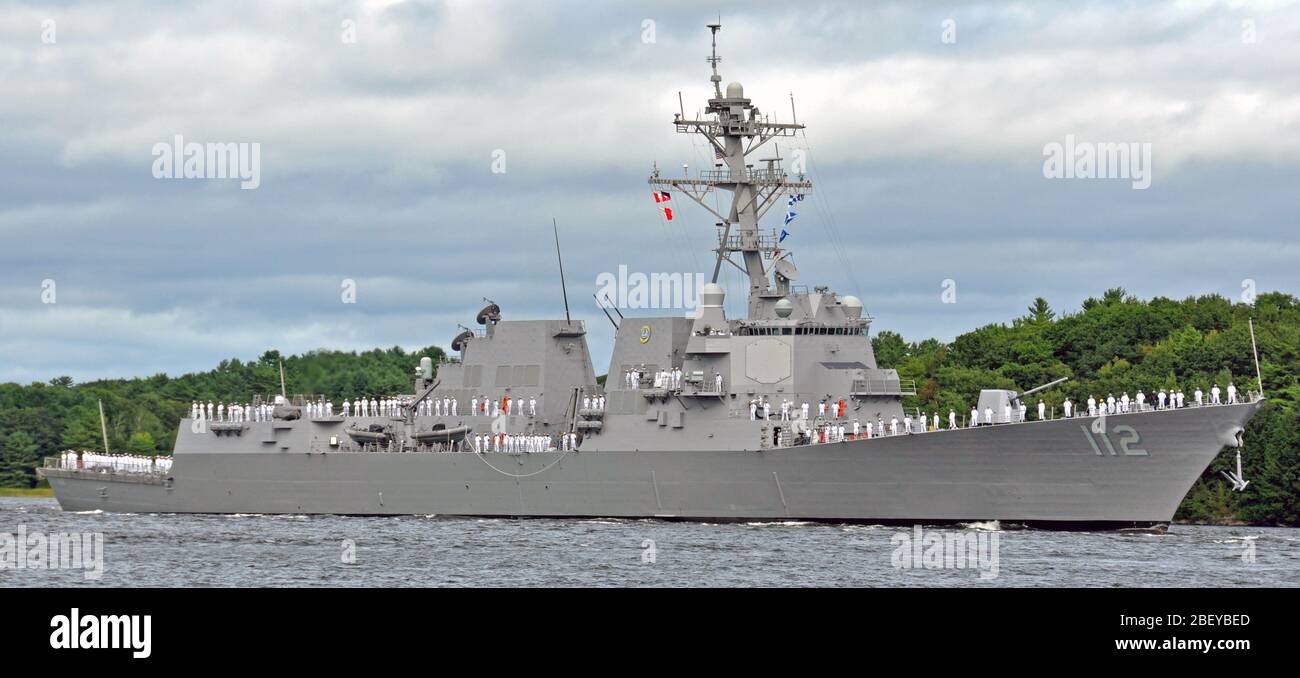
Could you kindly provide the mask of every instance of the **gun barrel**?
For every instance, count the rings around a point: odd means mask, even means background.
[[[1068,380],[1069,377],[1062,377],[1055,380],[1024,392],[1017,395],[1016,400],[1044,390]]]

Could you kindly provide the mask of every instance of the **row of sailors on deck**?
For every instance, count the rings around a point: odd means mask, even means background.
[[[1105,399],[1100,401],[1090,395],[1087,402],[1089,416],[1095,416],[1100,412],[1109,414],[1126,413],[1133,411],[1145,411],[1147,408],[1145,395],[1140,389],[1132,401],[1125,391],[1118,400],[1111,394]],[[1156,396],[1155,409],[1178,409],[1186,406],[1185,395],[1181,390],[1166,391],[1162,388]],[[1222,405],[1222,391],[1216,383],[1211,387],[1209,405]],[[1227,388],[1227,404],[1235,404],[1239,402],[1237,388],[1230,382]],[[1200,406],[1205,405],[1204,394],[1198,387],[1193,394],[1193,405]]]
[[[810,403],[805,401],[801,404],[788,400],[783,399],[780,405],[779,416],[780,421],[788,421],[796,419],[808,419],[811,411]],[[846,400],[830,401],[824,399],[818,403],[817,417],[822,418],[829,416],[836,418],[845,418],[847,404]],[[772,405],[765,397],[752,399],[749,403],[750,420],[771,420],[772,414]]]
[[[274,407],[267,403],[255,405],[231,403],[228,407],[223,401],[203,403],[192,401],[190,418],[235,423],[271,421]],[[513,398],[507,395],[498,400],[475,396],[470,402],[470,416],[497,416],[506,414],[537,416],[537,397]],[[381,417],[399,417],[406,401],[394,398],[361,398],[354,401],[344,400],[339,411],[342,416]],[[459,403],[456,398],[445,397],[423,399],[417,407],[417,416],[458,416]],[[327,418],[335,415],[335,407],[332,401],[321,399],[305,403],[303,407],[305,415],[310,418]],[[604,410],[605,396],[588,398],[586,408],[594,407]]]
[[[678,367],[671,370],[661,370],[654,373],[652,381],[653,388],[659,389],[680,390],[683,382],[683,371]],[[624,376],[625,386],[630,389],[639,389],[646,375],[644,371],[636,368],[625,371]]]
[[[103,454],[92,452],[78,452],[70,450],[61,453],[60,460],[61,468],[69,470],[81,469],[120,472],[166,472],[170,470],[172,462],[171,457],[156,457],[127,454]]]
[[[529,434],[525,435],[505,434],[483,434],[474,436],[473,445],[475,453],[501,452],[512,453],[522,453],[544,452],[557,449],[557,441],[550,435]],[[564,451],[577,450],[578,446],[577,434],[573,432],[559,434],[558,447]]]
[[[841,441],[851,439],[904,435],[926,432],[930,419],[926,414],[920,413],[915,419],[910,415],[905,415],[901,421],[896,417],[891,417],[888,426],[881,416],[874,423],[869,420],[863,423],[856,419],[849,422],[832,422],[820,423],[811,430],[811,439],[814,444]],[[933,428],[928,430],[939,430],[940,418],[937,412],[933,416]],[[950,412],[950,422],[955,428],[955,412]]]
[[[272,417],[273,406],[269,404],[261,404],[257,405],[232,403],[228,406],[222,401],[215,404],[211,401],[205,404],[192,400],[190,418],[222,422],[269,421]]]
[[[940,415],[936,411],[931,417],[921,412],[915,420],[911,415],[905,415],[901,423],[897,417],[891,417],[888,426],[880,416],[874,424],[868,420],[864,425],[855,418],[850,424],[830,422],[818,424],[812,431],[812,443],[821,443],[852,439],[926,432],[929,423],[929,430],[938,431],[941,427]],[[996,423],[1027,422],[1027,407],[1021,403],[1017,411],[1009,405],[1004,405],[1001,419],[996,419],[992,407],[986,407],[982,413],[976,408],[972,408],[967,426],[971,427]],[[1140,412],[1144,407],[1142,398],[1129,402],[1124,394],[1119,401],[1111,398],[1099,404],[1110,413],[1130,412],[1130,405],[1136,405]],[[1184,400],[1162,390],[1158,409],[1170,409],[1184,407]],[[804,403],[798,411],[786,406],[794,404],[783,402],[782,421],[796,418],[789,411],[797,412],[806,420],[808,415],[808,404]],[[1082,412],[1076,413],[1072,402],[1067,398],[1063,403],[1065,417],[1082,416]],[[959,427],[956,411],[949,409],[946,427],[951,430]],[[1038,420],[1047,420],[1046,404],[1040,399],[1037,408]],[[1237,390],[1230,383],[1227,405],[1237,403]],[[1096,416],[1099,410],[1097,400],[1089,398],[1089,416]],[[1211,405],[1224,404],[1218,399],[1217,386],[1211,392]],[[758,401],[751,401],[751,419],[757,419]],[[826,402],[820,404],[819,416],[824,418],[826,414]],[[1202,392],[1198,389],[1195,394],[1197,405],[1202,405]],[[842,418],[844,414],[842,406],[831,411]],[[768,403],[763,403],[763,418],[768,419]]]
[[[499,416],[505,414],[536,416],[537,408],[537,400],[536,396],[528,398],[505,396],[499,399],[491,399],[486,396],[474,396],[470,401],[468,416]],[[458,398],[446,396],[441,398],[431,397],[422,400],[416,407],[416,416],[459,416],[460,407]],[[356,405],[355,412],[356,416],[401,416],[402,401],[394,399],[381,402],[377,409],[375,401],[371,400],[368,407],[366,400],[362,399]],[[343,416],[350,416],[349,405],[345,400],[343,404]]]
[[[655,372],[651,381],[652,387],[656,389],[664,389],[672,391],[682,391],[685,383],[683,369],[676,367],[670,370],[662,370]],[[634,390],[640,389],[646,376],[645,372],[639,369],[634,368],[624,372],[624,384],[626,388]],[[723,389],[723,378],[721,374],[715,371],[713,375],[713,385],[715,393],[721,393]]]
[[[605,409],[606,399],[605,395],[599,395],[595,396],[583,396],[582,409],[587,410],[591,410],[593,409],[602,411]]]

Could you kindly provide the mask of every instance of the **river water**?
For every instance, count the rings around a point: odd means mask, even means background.
[[[945,586],[1219,587],[1300,586],[1300,529],[1173,525],[1167,534],[1002,529],[998,524],[923,528],[805,523],[696,523],[631,520],[486,519],[435,517],[379,517],[66,513],[48,498],[0,498],[0,563],[0,586],[410,587],[415,586],[815,586],[912,587]],[[27,535],[29,553],[40,534],[83,533],[88,544],[102,543],[102,563],[84,558],[81,567],[43,569],[4,553],[5,534]]]

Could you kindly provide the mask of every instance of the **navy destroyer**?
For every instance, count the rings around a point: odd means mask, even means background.
[[[451,356],[437,365],[421,359],[411,394],[343,403],[281,394],[217,413],[198,405],[181,421],[172,459],[157,464],[97,464],[66,455],[41,469],[64,509],[133,512],[404,514],[495,516],[659,518],[696,520],[1001,521],[1051,526],[1146,527],[1168,523],[1188,489],[1225,446],[1240,446],[1244,425],[1263,403],[1260,394],[1180,407],[1102,406],[1027,422],[1022,406],[1029,392],[982,390],[969,420],[912,422],[902,403],[916,388],[894,370],[877,367],[861,300],[820,287],[807,288],[776,234],[760,229],[760,220],[776,205],[789,204],[814,190],[805,175],[788,173],[778,157],[748,161],[761,146],[804,128],[796,122],[778,123],[761,114],[737,82],[724,86],[718,73],[717,24],[713,24],[712,95],[704,112],[691,118],[681,110],[671,122],[677,132],[702,137],[719,161],[710,169],[672,179],[655,171],[648,181],[657,195],[686,195],[712,214],[718,226],[716,265],[693,316],[620,317],[605,384],[598,383],[581,320],[564,319],[516,321],[491,302],[476,317],[481,329],[466,329],[453,339]],[[719,273],[724,264],[741,269],[747,282],[745,318],[727,317]],[[704,197],[730,193],[730,209],[714,209]]]

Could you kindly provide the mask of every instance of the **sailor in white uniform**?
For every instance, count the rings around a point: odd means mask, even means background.
[[[948,417],[948,426],[949,430],[955,430],[957,426],[955,411],[956,410],[951,408]]]
[[[1045,420],[1045,416],[1046,408],[1044,401],[1040,399],[1037,406],[1038,414],[1038,420]]]
[[[1238,402],[1237,397],[1237,390],[1234,383],[1230,382],[1227,388],[1228,398],[1228,404],[1235,404]]]
[[[1065,418],[1071,418],[1072,414],[1073,403],[1067,398],[1063,402],[1063,407]]]
[[[1194,401],[1197,406],[1203,406],[1203,394],[1202,390],[1198,387],[1194,392]]]
[[[977,408],[972,408],[970,415],[969,424],[970,428],[978,425],[979,413]]]

